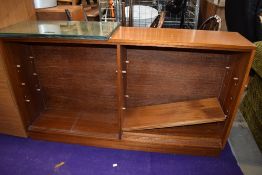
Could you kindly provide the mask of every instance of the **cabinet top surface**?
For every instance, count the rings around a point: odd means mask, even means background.
[[[73,21],[26,21],[0,29],[0,37],[11,38],[16,37],[23,38],[27,37],[46,38],[56,38],[77,39],[82,39],[103,40],[107,40],[119,25],[119,23],[111,22],[95,22]]]
[[[185,48],[205,48],[228,49],[238,49],[242,50],[247,49],[254,49],[255,47],[252,43],[245,38],[239,34],[235,32],[222,32],[212,31],[196,30],[180,29],[160,28],[162,29],[157,28],[153,28],[119,27],[117,31],[111,36],[110,41],[128,45],[130,44],[135,45],[167,46],[171,46]]]
[[[0,29],[0,38],[22,38],[24,39],[29,38],[58,39],[62,42],[73,43],[89,43],[93,40],[102,40],[103,44],[107,43],[112,44],[131,45],[146,46],[169,47],[201,49],[232,50],[247,51],[245,50],[255,49],[255,45],[239,34],[235,32],[223,32],[211,31],[195,30],[181,29],[159,28],[148,28],[126,27],[118,27],[120,23],[112,22],[95,22],[73,21],[25,21],[23,22]],[[52,42],[55,40],[44,40]]]

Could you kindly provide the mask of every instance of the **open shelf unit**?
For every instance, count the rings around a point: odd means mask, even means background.
[[[89,145],[116,148],[163,152],[170,152],[209,155],[218,154],[225,145],[243,89],[253,55],[253,48],[241,46],[204,44],[199,46],[185,45],[176,45],[176,41],[161,45],[156,42],[157,38],[165,34],[156,35],[152,33],[153,38],[150,43],[147,39],[139,40],[139,32],[145,29],[132,29],[134,33],[129,35],[131,39],[120,37],[119,32],[126,32],[121,27],[112,38],[107,41],[35,38],[31,39],[20,38],[3,40],[1,50],[4,54],[5,63],[18,106],[30,136],[34,138],[85,144]],[[241,37],[232,35],[237,38],[242,41]]]

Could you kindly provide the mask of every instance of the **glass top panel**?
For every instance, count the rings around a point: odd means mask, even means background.
[[[20,23],[19,23],[0,29],[0,37],[27,37],[50,38],[58,38],[81,39],[86,39],[103,40],[107,40],[117,28],[120,24],[116,22],[96,22],[74,21],[25,21]]]

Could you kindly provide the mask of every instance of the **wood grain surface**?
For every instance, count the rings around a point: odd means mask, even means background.
[[[0,133],[10,134],[12,135],[25,137],[26,135],[24,124],[21,117],[16,103],[14,97],[11,86],[9,81],[9,77],[7,76],[5,64],[3,58],[3,51],[0,55],[0,112]],[[16,0],[10,1],[1,1],[0,12],[0,28],[20,22],[24,20],[35,19],[35,14],[34,5],[32,0],[22,0],[24,1]]]
[[[80,110],[104,110],[115,111],[117,110],[116,85],[117,76],[116,72],[117,68],[116,63],[116,47],[110,46],[94,46],[88,45],[76,47],[78,46],[40,45],[36,45],[31,48],[36,58],[35,64],[37,73],[39,74],[39,80],[43,87],[43,90],[46,95],[46,108],[64,109],[71,109],[75,111]]]
[[[25,111],[30,114],[30,110],[36,109],[35,114],[39,113],[37,118],[33,120],[28,132],[34,138],[115,148],[150,151],[184,153],[208,155],[218,154],[223,147],[227,139],[251,64],[255,46],[236,33],[222,33],[198,31],[162,29],[153,29],[119,28],[109,41],[76,40],[48,38],[3,39],[1,49],[6,56],[4,65],[8,71],[15,94],[16,102],[21,101],[20,112]],[[22,104],[24,92],[29,93],[30,97],[37,100],[42,98],[35,98],[31,90],[33,86],[29,85],[25,91],[17,85],[20,81],[35,82],[30,76],[32,70],[36,71],[45,102],[45,108],[35,108],[34,104],[26,106]],[[16,64],[21,63],[26,69],[25,73],[17,72]],[[125,124],[131,124],[136,127],[140,126],[139,130],[125,130]],[[31,54],[34,58],[34,64],[24,62]],[[189,124],[185,126],[176,126],[176,123]],[[227,117],[224,122],[224,113]]]
[[[47,132],[62,133],[70,135],[78,135],[82,136],[98,138],[113,139],[118,139],[119,135],[119,129],[118,122],[115,118],[115,112],[106,112],[94,111],[96,112],[88,111],[81,111],[59,110],[55,110],[51,109],[49,110],[45,110],[33,123],[29,128],[30,132]]]
[[[127,109],[124,114],[123,131],[140,130],[147,129],[164,128],[169,127],[190,125],[208,123],[216,122],[225,120],[225,116],[223,112],[217,99],[215,98],[211,98],[209,99],[204,99],[191,101],[171,103],[159,105],[147,106]]]
[[[191,48],[209,49],[220,50],[235,50],[239,51],[240,50],[247,51],[256,47],[253,44],[243,37],[238,33],[230,32],[205,31],[198,30],[176,29],[160,28],[162,29],[156,28],[147,28],[125,27],[121,27],[111,36],[110,42],[119,43],[123,45],[138,45],[170,47]]]
[[[135,107],[153,105],[170,103],[189,100],[209,98],[214,97],[219,97],[220,91],[228,63],[228,53],[218,52],[211,52],[189,51],[177,49],[170,49],[153,47],[127,47],[127,58],[130,62],[127,66],[127,87],[126,93],[130,97],[126,99],[127,109]]]

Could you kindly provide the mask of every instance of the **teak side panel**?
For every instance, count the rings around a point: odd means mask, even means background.
[[[223,53],[218,53],[194,51],[189,51],[173,49],[165,49],[153,47],[154,48],[144,47],[127,47],[127,58],[129,62],[127,69],[127,87],[126,94],[130,97],[126,99],[127,103],[127,109],[135,107],[171,103],[175,102],[200,99],[218,97],[220,92],[221,86],[228,63],[228,57]]]
[[[232,61],[235,60],[235,65],[230,64],[233,66],[229,68],[233,70],[231,70],[231,81],[226,95],[225,96],[224,108],[226,108],[226,113],[228,117],[226,121],[223,136],[223,148],[226,144],[235,118],[245,87],[245,84],[247,81],[252,63],[254,58],[255,50],[251,50],[253,51],[241,53],[237,53],[232,56]]]
[[[3,61],[3,55],[1,51],[0,58],[0,66],[2,70],[0,70],[1,83],[0,90],[0,99],[3,99],[4,104],[0,103],[0,132],[3,133],[8,134],[25,137],[26,135],[23,122],[12,92],[12,90],[7,73],[6,73],[5,65]],[[20,22],[27,19],[35,19],[35,12],[33,2],[32,0],[14,0],[10,1],[6,0],[1,2],[0,11],[0,28]]]
[[[31,54],[30,48],[28,45],[20,43],[21,44],[13,43],[5,43],[5,50],[8,57],[6,57],[5,61],[8,68],[9,75],[11,75],[12,79],[10,81],[14,90],[14,93],[17,100],[16,102],[21,113],[22,118],[26,127],[30,125],[33,120],[37,117],[44,106],[43,104],[42,95],[41,91],[37,91],[38,85],[39,87],[37,77],[33,74],[35,73],[34,68],[34,61]]]
[[[26,135],[22,119],[20,118],[20,114],[16,105],[14,102],[14,98],[12,92],[11,94],[11,89],[8,80],[4,71],[3,64],[2,60],[0,60],[0,110],[0,132],[3,133],[17,136],[21,136],[25,137]],[[0,52],[3,54],[1,50],[1,42],[0,45]],[[3,55],[2,56],[3,59]]]
[[[190,125],[208,123],[223,121],[225,120],[224,114],[217,99],[215,98],[211,98],[209,99],[205,99],[190,101],[172,103],[159,105],[147,106],[127,109],[124,114],[124,118],[123,129],[125,131],[138,130],[147,129],[164,128],[169,127]]]

